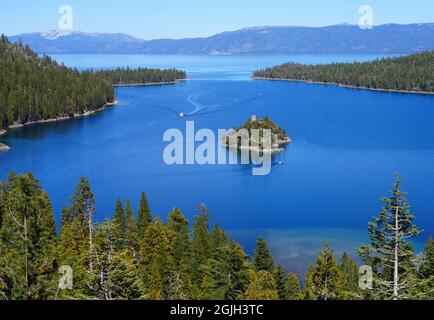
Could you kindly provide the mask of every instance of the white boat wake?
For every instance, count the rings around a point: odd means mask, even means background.
[[[217,104],[207,105],[203,104],[198,101],[199,97],[203,96],[205,93],[201,92],[197,92],[190,95],[187,100],[190,104],[194,106],[194,108],[191,112],[187,113],[182,113],[186,116],[201,115],[225,111],[244,103],[258,99],[264,95],[259,95],[254,97],[243,100],[239,98],[234,98],[229,102],[222,104]]]

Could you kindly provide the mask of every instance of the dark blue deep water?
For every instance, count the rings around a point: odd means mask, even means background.
[[[210,208],[213,221],[226,229],[251,252],[256,236],[265,235],[278,259],[294,271],[301,272],[306,262],[311,261],[325,240],[329,240],[338,255],[344,250],[352,251],[366,240],[367,221],[381,208],[380,197],[390,190],[396,171],[401,173],[412,210],[417,218],[416,223],[426,231],[419,241],[434,233],[434,96],[375,92],[301,83],[254,81],[249,79],[250,73],[257,68],[293,60],[310,63],[338,61],[369,60],[375,56],[178,57],[166,56],[57,56],[58,60],[77,68],[127,66],[176,67],[186,69],[191,80],[177,85],[117,88],[118,105],[98,114],[74,120],[37,125],[11,130],[0,141],[12,147],[9,152],[0,154],[0,179],[5,179],[9,171],[34,173],[51,196],[57,217],[81,176],[89,177],[97,199],[97,211],[100,219],[111,216],[116,199],[130,199],[137,208],[140,191],[146,191],[154,213],[164,217],[174,207],[180,207],[190,220],[201,202]],[[253,114],[268,115],[287,131],[294,142],[273,162],[283,160],[285,165],[274,165],[269,176],[252,176],[250,166],[198,166],[167,166],[163,161],[163,133],[170,128],[185,129],[185,120],[194,120],[196,128],[227,129],[240,125]],[[184,121],[177,116],[181,111],[188,115]]]

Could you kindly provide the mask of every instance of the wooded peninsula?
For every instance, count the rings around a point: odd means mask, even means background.
[[[391,91],[401,92],[434,94],[434,51],[428,51],[422,53],[399,57],[380,59],[369,62],[339,63],[310,65],[295,63],[288,63],[254,72],[253,79],[298,81],[327,84],[332,84],[364,89]]]
[[[181,81],[186,80],[187,76],[186,72],[175,69],[169,69],[165,70],[157,69],[140,68],[136,69],[132,69],[128,68],[118,68],[111,70],[101,70],[94,73],[98,76],[103,79],[107,79],[111,81],[113,85],[119,86],[126,85],[137,85],[164,84],[175,83]]]
[[[88,70],[80,72],[76,69],[69,68],[56,62],[48,56],[40,57],[26,45],[25,47],[21,41],[13,44],[9,42],[7,37],[2,35],[0,39],[0,133],[4,133],[4,129],[27,124],[71,118],[75,116],[89,114],[101,110],[115,102],[115,95],[113,85],[122,84],[128,85],[141,84],[152,84],[173,83],[186,77],[186,73],[175,69],[165,70],[141,68],[134,70],[128,68],[105,71],[96,71]]]

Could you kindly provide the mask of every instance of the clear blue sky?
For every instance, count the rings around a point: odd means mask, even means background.
[[[228,31],[250,26],[273,25],[287,25],[320,26],[342,23],[357,24],[359,19],[358,8],[362,5],[370,5],[374,11],[375,24],[396,23],[434,22],[434,1],[430,0],[290,0],[125,0],[17,0],[11,1],[1,0],[0,19],[0,33],[11,35],[20,33],[52,30],[57,29],[59,17],[58,10],[61,4],[68,4],[73,8],[74,30],[93,32],[121,32],[147,39],[207,36],[224,31]]]

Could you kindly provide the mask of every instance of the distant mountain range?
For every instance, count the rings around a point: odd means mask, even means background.
[[[28,33],[9,37],[10,42],[16,42],[21,38],[24,44],[28,44],[33,50],[39,53],[55,54],[58,53],[136,53],[146,41],[124,34],[89,33],[74,31],[47,31],[49,32]]]
[[[43,33],[30,33],[13,36],[9,39],[14,42],[21,38],[23,42],[39,53],[53,54],[58,53],[80,53],[123,54],[131,53],[148,54],[180,54],[203,55],[272,54],[330,54],[381,53],[385,54],[394,53],[411,53],[429,50],[434,50],[434,23],[423,23],[406,25],[392,24],[377,26],[370,30],[362,30],[358,26],[345,24],[323,27],[252,27],[230,32],[225,32],[206,38],[191,38],[175,40],[165,39],[147,41],[124,34],[108,34],[77,32],[51,31]]]

